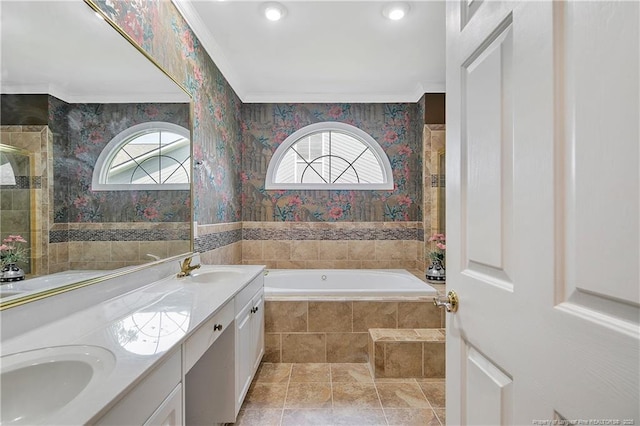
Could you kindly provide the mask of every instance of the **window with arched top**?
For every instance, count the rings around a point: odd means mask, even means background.
[[[283,141],[274,153],[268,167],[265,185],[266,190],[293,189],[330,189],[389,190],[394,188],[391,165],[386,154],[377,142],[369,134],[354,126],[345,123],[333,122],[322,122],[313,124],[300,129],[292,134]]]
[[[141,189],[174,190],[188,190],[190,186],[190,162],[191,154],[189,130],[179,125],[163,122],[148,122],[133,126],[121,132],[112,139],[103,150],[98,159],[93,173],[92,184],[92,190],[132,190]]]

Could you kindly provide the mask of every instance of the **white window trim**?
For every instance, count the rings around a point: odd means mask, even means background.
[[[389,158],[375,139],[371,135],[356,127],[342,122],[320,122],[303,127],[290,135],[278,146],[269,163],[266,176],[265,185],[266,190],[284,190],[289,189],[312,190],[394,190],[393,175]],[[351,135],[365,144],[375,156],[382,168],[383,183],[279,183],[275,182],[276,173],[289,148],[300,139],[309,135],[326,131],[337,131]]]
[[[179,125],[166,122],[146,122],[128,128],[118,134],[105,146],[97,160],[93,173],[91,191],[98,191],[123,190],[190,190],[190,183],[147,184],[112,184],[106,183],[109,165],[122,146],[133,136],[147,130],[161,130],[175,133],[190,140],[191,136],[189,130]],[[189,168],[191,168],[191,160],[189,160]]]

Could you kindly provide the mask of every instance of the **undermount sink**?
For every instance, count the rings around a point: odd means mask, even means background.
[[[47,423],[58,412],[69,405],[89,387],[98,383],[109,375],[115,364],[115,357],[111,352],[103,348],[94,346],[56,346],[8,355],[1,358],[0,395],[0,424],[32,424]]]
[[[241,275],[246,274],[245,270],[239,268],[235,268],[231,266],[227,267],[221,267],[217,266],[213,267],[209,266],[203,266],[202,268],[191,273],[190,280],[199,283],[213,283],[231,280],[237,280]]]

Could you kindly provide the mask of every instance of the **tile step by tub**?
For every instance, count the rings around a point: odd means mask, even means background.
[[[369,364],[375,378],[445,378],[445,330],[441,328],[413,329],[395,329],[373,328],[369,330]]]

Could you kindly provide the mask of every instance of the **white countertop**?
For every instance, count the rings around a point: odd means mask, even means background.
[[[241,268],[243,272],[235,279],[226,279],[211,283],[198,283],[188,277],[179,279],[173,276],[148,284],[129,292],[78,311],[2,342],[0,352],[2,356],[54,346],[85,345],[101,347],[111,352],[115,361],[113,369],[98,387],[88,388],[68,406],[56,413],[55,418],[47,418],[47,424],[83,424],[95,421],[150,372],[157,365],[182,344],[188,336],[232,299],[247,284],[263,271],[264,266],[244,266],[204,265],[193,274],[200,274],[214,269]],[[57,297],[77,298],[73,291]],[[95,284],[95,291],[109,282]]]

